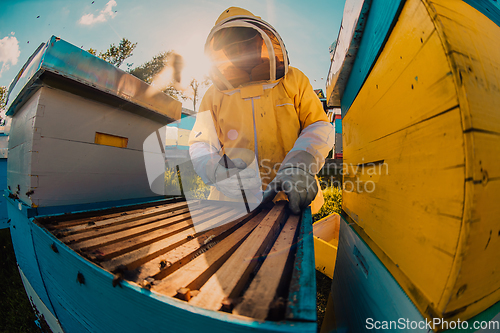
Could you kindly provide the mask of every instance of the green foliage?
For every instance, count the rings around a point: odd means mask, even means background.
[[[95,56],[98,56],[97,52],[98,51],[92,48],[91,48],[86,51]]]
[[[164,89],[162,91],[174,99],[179,101],[183,101],[189,98],[182,93],[183,92],[176,89],[171,85],[169,86],[168,86]]]
[[[164,68],[168,66],[172,67],[174,65],[169,63],[169,60],[173,58],[169,56],[173,55],[173,51],[168,51],[166,52],[161,52],[155,56],[149,61],[135,68],[130,70],[129,73],[149,84],[151,84],[157,75],[161,73]],[[165,88],[159,88],[165,93],[171,97],[177,100],[181,101],[188,99],[182,92],[174,87],[174,80],[172,79]]]
[[[320,173],[319,175],[318,173],[318,179],[322,190],[325,190],[326,188],[333,187],[342,187],[342,175],[338,174],[334,172],[329,174],[324,172],[323,168]]]
[[[118,46],[113,43],[105,52],[99,52],[98,56],[97,51],[91,48],[87,51],[90,53],[97,56],[102,59],[117,67],[121,66],[125,60],[133,55],[133,51],[136,47],[138,43],[133,43],[129,40],[123,37]]]
[[[188,199],[207,199],[210,192],[210,186],[206,185],[200,177],[196,173],[193,168],[191,163],[186,163],[182,167],[182,177],[179,170],[171,168],[166,170],[165,175],[165,192],[168,196],[171,193],[178,193],[180,186],[181,193],[189,193]]]
[[[170,55],[172,51],[166,52],[161,52],[155,56],[149,61],[129,71],[129,73],[149,84],[151,84],[154,77],[160,73],[163,70],[167,63],[167,59],[169,55]]]
[[[317,221],[333,213],[341,214],[342,205],[342,190],[337,187],[328,187],[322,191],[324,198],[325,202],[321,209],[320,209],[318,213],[313,215],[313,221]]]
[[[182,64],[182,58],[174,53],[173,51],[168,51],[166,52],[161,52],[155,56],[149,61],[129,71],[129,73],[144,81],[149,84],[151,84],[156,76],[161,73],[166,66],[173,68],[179,65],[174,63],[179,60]],[[162,88],[162,91],[173,98],[179,101],[184,101],[188,99],[193,100],[193,110],[196,111],[197,103],[199,99],[199,89],[210,85],[210,78],[205,78],[202,80],[192,79],[189,84],[189,88],[193,90],[192,97],[185,96],[184,91],[177,89],[179,84],[175,84],[176,77],[172,77],[172,82],[169,83],[166,88]],[[180,80],[180,69],[178,68],[172,72],[177,72],[179,76],[176,80]]]
[[[101,58],[119,68],[124,61],[124,60],[132,56],[132,52],[136,47],[138,43],[133,43],[129,40],[123,37],[118,46],[111,44],[109,49],[99,55]]]
[[[4,112],[6,103],[7,95],[7,88],[4,86],[0,86],[0,112]]]
[[[146,62],[141,65],[131,69],[132,64],[127,64],[129,73],[149,84],[167,67],[172,67],[174,74],[171,81],[166,84],[166,87],[159,87],[162,91],[171,97],[179,101],[184,101],[188,99],[193,100],[193,110],[196,111],[196,107],[199,99],[199,89],[210,85],[210,78],[205,78],[200,81],[194,78],[190,81],[188,89],[193,89],[192,97],[186,96],[184,93],[186,89],[179,88],[180,74],[182,67],[182,57],[171,51],[161,52],[154,56],[151,60]],[[99,52],[95,49],[91,48],[86,51],[118,67],[123,63],[125,59],[129,58],[136,47],[138,43],[133,43],[127,39],[123,38],[120,42],[118,46],[111,44],[109,49],[103,52]]]

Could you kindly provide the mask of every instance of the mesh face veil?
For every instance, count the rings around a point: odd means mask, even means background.
[[[281,38],[271,25],[247,11],[233,7],[223,13],[210,33],[205,44],[205,52],[210,58],[213,64],[210,74],[213,82],[220,91],[228,90],[256,82],[266,82],[279,80],[288,72],[288,58],[284,44]],[[234,13],[239,15],[232,15]]]

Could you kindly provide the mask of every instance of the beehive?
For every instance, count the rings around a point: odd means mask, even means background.
[[[284,201],[272,206],[248,214],[237,205],[208,201],[187,202],[177,199],[99,212],[35,218],[35,223],[48,230],[75,251],[109,272],[115,274],[114,284],[119,284],[123,278],[148,290],[164,295],[177,298],[206,309],[231,313],[261,321],[268,320],[282,322],[284,326],[287,321],[309,322],[314,328],[316,315],[312,255],[312,228],[310,219],[290,214]],[[206,227],[194,228],[193,221]]]
[[[126,72],[57,37],[53,37],[46,43],[41,45],[28,60],[9,87],[7,115],[12,117],[9,144],[9,160],[7,174],[7,185],[10,192],[31,207],[49,207],[96,203],[117,200],[134,200],[154,197],[161,193],[152,192],[152,175],[144,159],[155,154],[163,168],[164,160],[156,134],[161,127],[181,117],[181,103]],[[145,140],[153,133],[157,151],[144,147]]]
[[[347,111],[343,119],[344,175],[343,209],[349,222],[384,264],[424,316],[429,318],[468,319],[500,301],[500,226],[499,222],[500,170],[500,51],[498,47],[499,25],[465,2],[445,0],[410,0],[405,3],[397,21],[367,78],[352,105],[342,105]]]

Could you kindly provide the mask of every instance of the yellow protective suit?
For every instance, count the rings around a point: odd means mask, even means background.
[[[286,156],[296,146],[295,150],[305,150],[315,157],[317,162],[316,173],[320,169],[332,145],[333,131],[329,132],[331,127],[320,101],[314,92],[306,76],[298,69],[288,66],[287,52],[281,39],[271,26],[249,12],[239,8],[230,8],[220,16],[208,38],[205,50],[214,63],[211,74],[214,85],[209,88],[200,104],[199,115],[192,131],[189,142],[191,156],[195,155],[194,149],[202,143],[221,156],[225,153],[232,159],[240,158],[248,165],[257,165],[263,185],[267,185],[275,176]],[[254,27],[263,36],[262,62],[248,73],[232,65],[222,51],[213,49],[213,35],[222,29],[235,26]],[[304,129],[313,124],[321,124],[325,138],[302,139],[301,145],[296,143]],[[311,205],[314,214],[321,207],[324,201],[320,190]],[[230,200],[214,188],[209,198],[216,200]],[[307,135],[315,135],[312,130]],[[204,175],[200,174],[205,181]]]

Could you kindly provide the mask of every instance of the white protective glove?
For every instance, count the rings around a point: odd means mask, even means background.
[[[211,183],[221,192],[228,197],[233,198],[242,198],[242,190],[255,192],[256,190],[260,190],[262,185],[260,177],[257,171],[246,166],[248,165],[240,158],[236,158],[233,160],[228,160],[228,169],[225,166],[224,156],[218,160],[213,159],[207,163],[206,170],[206,174]]]
[[[276,175],[275,179],[269,184],[277,191],[281,190],[287,194],[289,202],[289,207],[293,214],[300,215],[301,210],[309,205],[313,201],[317,194],[319,189],[314,174],[310,171],[315,169],[314,165],[316,162],[314,156],[304,151],[296,151],[291,156],[287,156],[282,166]]]

